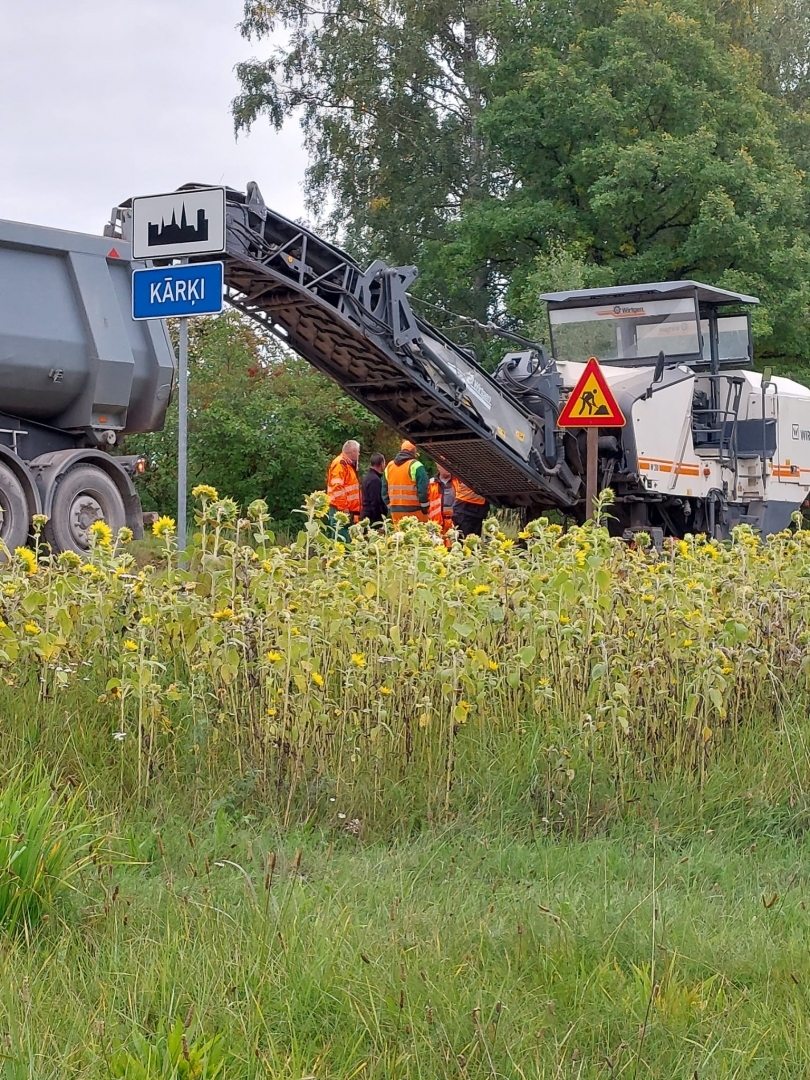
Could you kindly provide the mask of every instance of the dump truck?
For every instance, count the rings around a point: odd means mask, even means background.
[[[341,249],[267,207],[256,183],[249,183],[245,193],[226,188],[226,252],[223,256],[227,301],[319,369],[401,435],[413,441],[497,506],[515,508],[526,520],[554,509],[582,522],[586,516],[586,431],[558,426],[559,415],[591,356],[597,359],[627,422],[622,429],[604,430],[598,437],[598,486],[614,490],[611,529],[628,538],[646,529],[655,541],[692,532],[725,539],[736,525],[747,524],[765,534],[785,529],[810,492],[810,390],[796,382],[754,371],[750,311],[758,298],[689,280],[545,294],[549,320],[549,346],[512,337],[515,345],[490,375],[472,354],[415,313],[408,290],[418,275],[417,267],[390,267],[378,259],[365,270]],[[114,208],[106,234],[112,242],[127,242],[131,228],[131,199]],[[192,192],[207,185],[187,184],[176,191]]]
[[[0,538],[10,552],[27,542],[35,514],[47,517],[43,535],[55,551],[87,552],[91,524],[102,517],[116,531],[127,524],[137,538],[143,535],[143,515],[133,479],[144,463],[140,458],[111,453],[125,434],[158,430],[163,424],[173,384],[174,356],[165,323],[133,321],[131,314],[131,264],[128,245],[112,244],[105,238],[0,220]]]

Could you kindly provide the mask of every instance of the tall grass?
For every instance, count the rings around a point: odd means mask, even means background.
[[[295,543],[274,547],[260,503],[241,519],[232,503],[203,488],[196,540],[186,567],[178,559],[171,521],[162,520],[151,566],[134,565],[124,533],[115,538],[100,524],[88,559],[21,550],[0,571],[0,750],[10,774],[0,786],[0,1080],[205,1077],[209,1080],[496,1080],[601,1080],[647,1076],[788,1080],[810,1073],[808,993],[808,596],[810,540],[802,530],[761,542],[743,528],[727,546],[692,537],[660,553],[616,544],[598,525],[567,532],[541,522],[511,539],[490,522],[483,540],[443,549],[428,528],[414,527],[336,545],[320,529],[321,499],[311,499]],[[113,859],[92,842],[103,810],[111,810],[126,859]]]
[[[763,543],[744,527],[729,545],[691,536],[658,553],[650,548],[629,549],[597,524],[569,530],[536,521],[515,542],[489,521],[483,538],[445,548],[427,526],[369,535],[358,529],[351,545],[336,544],[321,531],[319,498],[311,498],[300,537],[285,549],[271,546],[261,503],[240,519],[234,504],[204,490],[191,565],[180,567],[170,521],[159,523],[165,551],[152,567],[135,570],[124,541],[97,530],[95,549],[85,562],[70,553],[48,560],[22,551],[0,576],[0,706],[12,716],[37,704],[48,723],[32,736],[38,746],[53,740],[74,769],[92,768],[118,797],[148,800],[156,779],[174,779],[178,792],[209,790],[236,799],[240,790],[271,805],[280,822],[332,820],[436,822],[490,803],[514,806],[519,788],[526,811],[537,812],[545,827],[586,829],[611,807],[632,805],[649,781],[678,774],[704,787],[721,757],[754,751],[751,740],[776,750],[784,792],[801,798],[807,777],[810,532],[783,532]]]
[[[184,1019],[187,1053],[199,1063],[212,1039],[221,1051],[225,1080],[344,1080],[348,1077],[409,1080],[532,1080],[537,1077],[595,1080],[623,1076],[799,1079],[810,1070],[810,1023],[806,1006],[808,946],[806,842],[745,838],[745,831],[697,833],[687,841],[661,827],[654,844],[651,824],[582,843],[450,829],[403,844],[362,845],[349,836],[278,835],[246,825],[219,837],[213,824],[196,828],[189,839],[180,820],[166,826],[148,867],[123,866],[102,877],[80,924],[27,949],[0,950],[0,1009],[5,1067],[35,1080],[100,1080],[111,1075],[172,1079],[180,1060],[167,1041],[178,1016]]]
[[[56,791],[41,771],[17,769],[0,779],[0,930],[7,932],[30,932],[52,915],[71,893],[75,880],[92,859],[97,833],[78,793]]]

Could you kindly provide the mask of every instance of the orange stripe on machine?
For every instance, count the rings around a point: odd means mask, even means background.
[[[640,470],[653,472],[670,473],[674,472],[678,475],[691,476],[700,476],[700,468],[698,464],[694,463],[677,463],[672,460],[642,457],[638,458]]]
[[[801,474],[806,474],[810,473],[810,468],[801,468],[798,466],[787,465],[783,466],[774,466],[772,472],[773,475],[777,477],[794,477]]]

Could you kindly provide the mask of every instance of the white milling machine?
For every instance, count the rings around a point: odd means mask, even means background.
[[[226,188],[226,253],[222,256],[228,301],[342,386],[345,391],[496,505],[517,509],[526,520],[555,508],[580,521],[585,519],[585,430],[559,428],[557,418],[590,356],[598,358],[628,425],[599,433],[598,487],[615,491],[612,528],[620,534],[649,529],[654,540],[694,532],[725,538],[736,524],[748,523],[765,534],[785,528],[810,491],[810,390],[785,378],[763,378],[752,370],[753,352],[748,308],[757,299],[690,281],[547,294],[552,351],[507,331],[495,331],[517,343],[492,375],[478,364],[473,354],[414,313],[409,288],[418,275],[417,267],[390,267],[378,259],[364,270],[349,255],[311,231],[267,208],[257,184],[249,183],[245,193]],[[126,244],[131,231],[131,199],[116,207],[105,235]],[[206,185],[188,184],[177,190],[188,193]]]
[[[575,386],[588,355],[596,356],[628,422],[618,439],[606,432],[600,440],[600,486],[614,486],[621,500],[620,516],[625,529],[658,527],[671,536],[697,530],[724,537],[735,524],[747,522],[765,534],[785,528],[810,491],[810,389],[786,378],[764,376],[750,369],[753,353],[749,318],[742,306],[758,303],[755,298],[692,282],[667,282],[630,287],[547,294],[553,358],[566,392]]]

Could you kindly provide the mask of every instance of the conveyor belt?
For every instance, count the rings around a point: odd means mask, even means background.
[[[415,268],[390,268],[378,261],[364,272],[347,254],[297,224],[267,209],[255,184],[250,184],[246,194],[227,189],[227,252],[224,258],[227,301],[276,335],[392,428],[447,464],[452,471],[482,495],[503,506],[536,510],[552,506],[569,507],[577,498],[561,476],[544,470],[539,461],[544,438],[538,421],[464,351],[429,324],[413,315],[406,290],[416,275]],[[193,184],[178,191],[206,186]],[[120,210],[125,231],[126,211]]]

